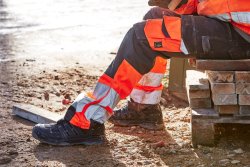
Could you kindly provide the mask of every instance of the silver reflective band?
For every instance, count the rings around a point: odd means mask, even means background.
[[[231,18],[229,14],[227,13],[223,14],[219,14],[213,15],[208,15],[208,17],[212,18],[216,18],[225,22],[230,22],[231,20]]]
[[[161,85],[162,77],[163,79],[164,75],[163,73],[156,73],[150,72],[144,75],[143,76],[138,83],[143,86],[146,86],[157,87]]]
[[[134,101],[141,104],[158,104],[160,102],[161,98],[162,90],[157,90],[150,92],[142,91],[144,90],[133,89],[133,90],[130,96],[133,100]]]
[[[183,40],[181,38],[180,50],[186,55],[190,54],[189,53],[187,49]]]
[[[231,16],[233,21],[237,23],[245,23],[250,24],[250,12],[231,12]]]

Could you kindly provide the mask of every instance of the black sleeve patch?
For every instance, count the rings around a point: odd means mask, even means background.
[[[154,42],[154,47],[157,48],[162,48],[163,46],[161,41],[157,42]]]

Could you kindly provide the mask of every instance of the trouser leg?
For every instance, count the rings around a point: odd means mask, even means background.
[[[69,108],[64,118],[74,125],[80,127],[84,129],[88,129],[90,125],[90,120],[92,119],[101,123],[103,123],[112,115],[112,110],[118,102],[119,100],[127,97],[135,86],[140,80],[142,76],[150,71],[154,66],[156,57],[159,55],[159,52],[152,50],[149,45],[146,37],[144,32],[145,22],[143,22],[134,25],[129,31],[124,38],[123,42],[121,44],[116,57],[105,72],[100,78],[95,89],[92,94],[80,94],[74,102]]]
[[[131,93],[130,97],[133,101],[138,103],[141,104],[156,104],[160,102],[161,96],[162,91],[163,87],[161,83],[163,78],[166,71],[167,60],[161,57],[157,57],[153,68],[149,73],[145,74],[137,84]],[[143,18],[145,20],[152,19],[163,18],[163,16],[180,16],[171,10],[158,7],[153,7],[147,12]]]
[[[160,102],[162,90],[163,88],[162,83],[161,83],[165,73],[166,69],[167,60],[163,58],[158,56],[156,59],[154,67],[150,70],[150,72],[144,75],[136,85],[132,91],[130,95],[130,98],[135,102],[141,104],[156,104]]]

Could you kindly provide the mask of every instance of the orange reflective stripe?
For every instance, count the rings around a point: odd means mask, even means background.
[[[160,86],[156,87],[146,86],[138,84],[137,84],[134,89],[137,89],[142,90],[148,92],[152,92],[158,90],[162,90],[163,89],[163,85],[161,84]]]
[[[108,86],[111,86],[111,84],[113,80],[112,78],[105,74],[104,74],[99,78],[98,82],[102,83]]]
[[[167,63],[167,59],[165,59],[159,56],[157,56],[155,60],[155,62],[154,66],[151,70],[150,72],[159,73],[163,73],[164,74],[166,70]]]
[[[236,27],[240,29],[244,32],[250,35],[250,24],[245,24],[241,23],[243,24],[237,24],[239,23],[232,22],[232,24]]]
[[[180,37],[181,35],[182,34],[177,35],[176,33],[174,36],[172,32],[173,38],[170,34],[170,37],[166,37],[163,33],[162,31],[162,27],[163,19],[153,19],[151,20],[147,20],[146,24],[144,28],[144,31],[150,46],[153,50],[160,51],[177,52],[181,52],[180,49],[180,43],[181,43],[180,39],[176,39],[176,37]],[[180,31],[174,30],[174,32],[178,32],[181,33],[180,29],[178,30]],[[155,44],[160,44],[160,46],[155,46]],[[179,16],[175,18],[179,18],[175,20],[175,21],[179,19],[180,20]],[[175,27],[178,23],[177,22],[173,24],[175,24]],[[178,25],[177,28],[181,28]],[[180,21],[179,22],[180,24]]]
[[[110,91],[110,89],[104,96],[99,99],[96,100],[89,103],[84,106],[81,112],[75,112],[75,114],[71,120],[70,119],[70,123],[83,129],[89,129],[90,125],[90,121],[86,118],[85,113],[88,108],[92,105],[94,105],[98,104],[107,96]],[[103,106],[99,105],[103,108],[111,115],[113,114],[113,110],[108,106]]]
[[[103,108],[107,111],[109,115],[113,115],[113,111],[111,107],[107,106],[102,106],[102,108]]]

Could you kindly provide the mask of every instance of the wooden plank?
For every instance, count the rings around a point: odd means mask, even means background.
[[[192,109],[192,119],[217,119],[219,118],[219,114],[213,109]]]
[[[212,108],[212,105],[211,98],[192,98],[194,99],[189,99],[189,107],[193,109],[204,108]]]
[[[250,71],[236,71],[235,73],[235,77],[236,83],[240,82],[245,83],[250,83]],[[250,64],[249,65],[250,67]]]
[[[194,99],[205,98],[210,98],[211,97],[210,94],[210,90],[187,90],[188,96],[190,99]]]
[[[237,83],[236,84],[236,94],[245,95],[250,95],[250,83],[243,83],[239,82]]]
[[[57,121],[63,117],[63,116],[46,110],[32,105],[26,104],[15,104],[13,107],[12,113],[20,117],[36,123],[52,123]]]
[[[185,84],[186,70],[195,69],[195,68],[190,66],[188,62],[188,59],[178,58],[171,58],[170,62],[169,79],[169,91],[174,92],[185,92]]]
[[[212,98],[214,105],[237,105],[237,95],[235,94],[212,94]]]
[[[244,106],[240,106],[240,115],[246,115],[250,116],[250,105],[245,105],[247,106],[242,105]]]
[[[171,58],[170,63],[169,80],[169,91],[178,92],[183,92],[185,90],[184,81],[184,66],[185,60],[183,59]]]
[[[211,84],[211,88],[212,94],[235,94],[236,90],[235,85],[235,83],[211,83],[210,86]]]
[[[239,106],[237,105],[215,105],[214,108],[219,114],[225,115],[229,114],[230,115],[238,114],[239,110]]]
[[[219,114],[213,109],[193,109],[192,112],[191,122],[192,122],[191,126],[192,132],[192,142],[194,147],[197,147],[197,145],[213,145],[214,143],[214,136],[215,132],[214,125],[219,123],[220,124],[227,124],[225,123],[234,124],[250,124],[250,117],[248,116],[237,115],[237,114],[233,116],[219,116]]]
[[[208,78],[211,83],[232,83],[236,80],[234,79],[235,77],[235,71],[206,71],[206,74]]]
[[[238,98],[239,104],[240,105],[250,105],[250,95],[239,95],[239,100]]]
[[[209,90],[209,82],[205,73],[200,71],[192,70],[187,70],[186,73],[186,86],[188,90]]]
[[[200,70],[207,70],[224,71],[242,71],[246,70],[246,71],[250,70],[250,59],[245,59],[247,60],[197,60],[196,63],[196,68]]]

